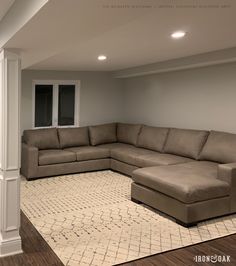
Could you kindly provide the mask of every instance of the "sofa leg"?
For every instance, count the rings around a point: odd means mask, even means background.
[[[131,197],[131,201],[137,204],[141,204],[142,202],[136,199]]]
[[[197,226],[197,222],[187,223],[185,223],[181,221],[176,219],[176,223],[182,226],[187,228],[195,226]]]

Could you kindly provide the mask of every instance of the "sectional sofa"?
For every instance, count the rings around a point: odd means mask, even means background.
[[[224,132],[155,127],[135,124],[113,123],[103,125],[75,128],[56,128],[32,130],[26,130],[23,135],[21,173],[29,180],[41,177],[98,170],[112,169],[133,177],[131,188],[131,199],[138,203],[144,203],[157,209],[175,218],[177,222],[185,226],[190,226],[195,224],[199,221],[236,212],[236,135]]]

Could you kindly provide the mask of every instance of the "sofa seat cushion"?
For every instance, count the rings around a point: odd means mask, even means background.
[[[192,159],[180,156],[172,155],[173,154],[168,154],[154,153],[156,154],[142,155],[138,156],[136,160],[136,162],[137,166],[142,167],[146,167],[164,165],[171,165],[189,162],[193,161]]]
[[[132,145],[118,142],[115,143],[106,144],[98,145],[97,147],[105,148],[111,150],[109,151],[114,150],[120,148],[136,148]]]
[[[76,161],[76,154],[73,152],[62,150],[56,150],[50,149],[52,150],[40,150],[39,153],[39,165],[47,165],[63,163],[72,162]]]
[[[64,150],[67,151],[71,151],[75,153],[76,155],[76,160],[79,161],[83,161],[101,159],[108,158],[110,157],[110,153],[109,149],[99,147],[89,146],[83,146],[85,147],[80,147],[68,148]]]
[[[122,147],[114,149],[111,150],[111,158],[115,159],[122,162],[133,165],[138,166],[137,164],[137,160],[138,156],[143,155],[150,155],[156,153],[156,152],[140,148],[137,148],[133,146],[129,146],[131,147]]]
[[[185,164],[173,165],[169,166],[149,167],[135,170],[132,175],[134,182],[162,193],[178,200],[184,203],[192,203],[222,197],[228,196],[230,191],[229,184],[221,180],[217,179],[217,168],[218,164],[211,162],[201,161],[203,162],[190,162]]]

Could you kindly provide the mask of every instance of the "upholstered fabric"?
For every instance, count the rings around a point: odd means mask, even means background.
[[[88,131],[88,127],[77,127],[75,128],[58,128],[58,134],[61,148],[71,147],[84,146],[88,146],[89,144],[89,138]]]
[[[184,203],[192,203],[212,199],[221,197],[228,196],[230,191],[229,183],[217,179],[217,164],[210,162],[191,162],[189,163],[169,166],[151,167],[144,168],[140,169],[134,171],[132,176],[134,181],[137,183],[158,191],[162,193],[178,200]]]
[[[147,205],[157,209],[177,219],[183,223],[187,225],[203,220],[228,214],[230,213],[230,198],[229,196],[197,202],[190,204],[186,204],[170,196],[164,194],[155,190],[151,189],[136,183],[131,183],[131,197]]]
[[[162,151],[168,134],[168,130],[170,129],[158,127],[144,126],[142,126],[141,131],[138,137],[138,139],[137,146],[139,147],[157,151],[160,152]]]
[[[141,129],[141,125],[137,124],[132,124],[118,123],[117,126],[117,140],[120,142],[129,144],[134,145],[136,146],[139,134]]]
[[[117,171],[129,176],[132,176],[132,172],[137,169],[138,169],[138,167],[133,165],[128,164],[114,159],[111,159],[110,162],[110,168],[115,171]]]
[[[56,149],[60,148],[58,136],[56,128],[48,128],[50,129],[45,129],[29,130],[25,130],[23,136],[23,138],[24,142],[30,146],[34,146],[41,150],[46,149]]]
[[[37,172],[36,176],[33,177],[35,178],[49,176],[61,175],[65,174],[78,173],[90,171],[96,171],[108,169],[110,168],[110,159],[97,159],[99,160],[80,161],[57,164],[39,166]],[[33,178],[29,178],[27,179],[31,179]]]
[[[236,134],[227,133],[225,132],[211,131],[206,143],[204,146],[202,151],[200,155],[200,159],[203,160],[207,160],[224,163],[229,163],[236,162]]]
[[[38,148],[36,147],[30,146],[25,143],[22,143],[21,162],[21,174],[26,177],[29,178],[36,176],[38,168]]]
[[[74,152],[62,150],[40,150],[39,153],[39,165],[48,165],[61,163],[72,162],[76,161],[76,155]]]
[[[142,155],[138,156],[136,159],[136,165],[140,167],[146,167],[164,165],[171,165],[189,162],[194,160],[189,158],[168,154],[154,153],[156,154]]]
[[[236,212],[236,162],[234,163],[222,164],[218,165],[218,178],[226,182],[230,185],[231,191],[230,190],[231,202],[230,207],[232,212]]]
[[[116,127],[117,127],[116,123],[109,123],[111,124],[106,124],[94,126],[90,126],[89,128],[89,132],[91,145],[95,146],[96,145],[108,143],[112,143],[117,141],[116,131]]]
[[[76,153],[76,157],[77,161],[82,161],[99,159],[108,158],[110,157],[110,153],[109,149],[98,147],[89,146],[86,146],[82,147],[77,147],[64,149],[67,151],[71,151],[75,153]]]
[[[104,144],[96,146],[98,147],[105,148],[111,150],[119,148],[131,148],[135,147],[133,145],[117,142],[116,143]]]
[[[132,147],[133,148],[129,148],[121,147],[123,148],[112,149],[111,152],[111,158],[129,164],[137,166],[137,164],[136,160],[138,156],[143,155],[147,155],[155,153],[155,152],[148,150],[140,148]]]
[[[227,182],[232,186],[236,187],[236,161],[235,163],[221,164],[218,165],[218,178],[223,180]]]
[[[206,131],[184,129],[182,129],[172,128],[174,129],[170,129],[166,143],[164,148],[164,152],[183,156],[195,159],[198,159],[200,151],[201,151],[209,133]]]

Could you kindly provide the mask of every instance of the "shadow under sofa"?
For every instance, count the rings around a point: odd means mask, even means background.
[[[41,177],[83,172],[110,169],[132,176],[131,195],[133,201],[146,204],[159,210],[173,217],[184,226],[189,226],[195,224],[199,221],[232,213],[236,210],[236,157],[236,135],[228,133],[212,131],[154,127],[144,125],[117,123],[111,123],[102,125],[76,128],[57,128],[30,130],[24,130],[22,148],[22,162],[21,173],[29,180]]]

